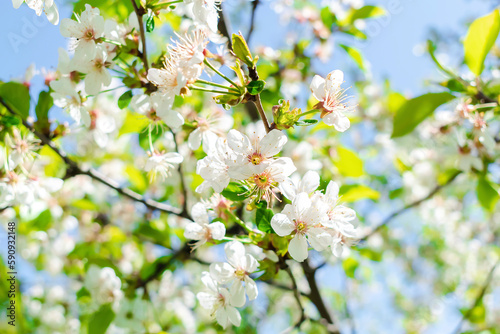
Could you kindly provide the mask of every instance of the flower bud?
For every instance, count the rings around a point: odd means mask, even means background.
[[[274,121],[276,128],[280,130],[287,129],[294,126],[295,122],[298,120],[301,109],[297,108],[290,110],[290,102],[288,101],[280,100],[278,105],[272,107]]]

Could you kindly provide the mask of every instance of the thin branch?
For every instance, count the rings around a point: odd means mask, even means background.
[[[86,175],[99,182],[113,189],[122,195],[137,202],[140,202],[150,209],[157,210],[190,219],[189,215],[175,207],[149,199],[144,198],[143,196],[127,188],[121,188],[117,182],[107,177],[98,171],[92,168],[84,171],[76,162],[71,159],[62,151],[46,136],[42,133],[36,130],[33,125],[24,120],[23,121],[23,125],[36,135],[43,143],[49,147],[65,162],[69,169],[68,172],[71,175]],[[0,103],[5,106],[8,111],[13,115],[17,115],[4,100],[0,96]]]
[[[344,277],[344,292],[345,290],[344,299],[344,306],[346,317],[348,320],[350,324],[351,330],[350,334],[356,334],[356,328],[354,318],[350,308],[348,302],[350,296],[349,289],[349,281],[347,277],[347,275],[343,275]]]
[[[298,286],[294,276],[289,266],[286,266],[285,271],[287,272],[291,279],[293,288],[294,295],[300,310],[300,318],[296,324],[295,323],[294,328],[300,328],[300,327],[305,320],[306,320],[305,311],[300,298],[301,294],[298,288]]]
[[[358,240],[361,242],[363,242],[376,233],[384,226],[391,222],[394,218],[405,212],[410,209],[417,206],[426,201],[430,199],[435,195],[442,189],[451,184],[457,177],[457,176],[461,174],[461,171],[457,171],[443,184],[438,185],[425,197],[413,202],[394,212],[390,215],[383,221],[369,232],[363,237]]]
[[[308,260],[307,259],[301,263],[305,276],[309,284],[311,292],[310,291],[309,297],[311,301],[316,307],[321,317],[328,323],[327,330],[330,334],[340,334],[340,331],[334,323],[333,319],[328,310],[321,296],[316,280],[315,276],[316,270],[310,267]]]
[[[269,133],[271,130],[267,117],[263,108],[259,94],[258,94],[254,96],[254,100],[253,98],[252,101],[255,105],[263,122],[267,133]]]
[[[143,16],[145,12],[143,7],[138,7],[135,0],[131,0],[132,4],[133,4],[134,10],[137,16],[139,25],[141,38],[142,46],[142,51],[141,55],[144,66],[146,73],[148,72],[149,68],[147,56],[146,43],[146,39],[143,21]]]
[[[187,192],[187,187],[186,187],[184,175],[182,167],[182,163],[180,163],[178,167],[178,171],[180,176],[183,198],[183,206],[181,214],[185,216],[188,215],[187,200],[188,199]],[[170,129],[170,131],[172,135],[174,140],[175,148],[176,152],[179,153],[179,149],[177,141],[176,136],[172,129]]]
[[[232,41],[230,32],[226,24],[226,22],[224,12],[221,4],[219,15],[218,25],[218,29],[220,33],[228,39],[228,46],[231,50],[232,48]]]
[[[493,278],[496,269],[500,264],[500,260],[495,263],[495,264],[491,269],[488,274],[487,278],[485,280],[479,293],[476,297],[473,304],[470,307],[463,315],[461,319],[454,332],[452,333],[458,334],[462,332],[462,328],[463,324],[471,315],[475,307],[479,305],[483,298]]]
[[[256,10],[260,2],[260,0],[254,0],[252,3],[252,10],[251,15],[250,26],[246,40],[248,44],[249,42],[254,30],[255,18]]]

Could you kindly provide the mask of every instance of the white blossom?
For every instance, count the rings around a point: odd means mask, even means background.
[[[242,243],[238,241],[232,241],[225,244],[225,251],[228,263],[214,263],[210,265],[210,275],[222,284],[232,284],[229,291],[231,295],[230,299],[232,306],[240,307],[245,304],[245,291],[248,296],[249,300],[253,300],[257,298],[258,292],[256,283],[248,276],[258,268],[258,262],[251,254],[247,254]],[[242,285],[244,281],[245,286]]]
[[[202,203],[198,203],[193,206],[191,213],[194,222],[187,224],[185,228],[184,235],[187,239],[198,240],[195,244],[195,248],[200,246],[213,239],[216,240],[221,240],[225,235],[226,231],[225,226],[220,222],[210,223],[209,216],[206,207]]]
[[[152,180],[156,174],[160,174],[165,180],[169,175],[170,177],[171,170],[175,168],[175,166],[183,162],[183,157],[179,153],[173,152],[162,152],[154,151],[152,152],[148,152],[149,156],[144,168],[146,172],[150,172]]]

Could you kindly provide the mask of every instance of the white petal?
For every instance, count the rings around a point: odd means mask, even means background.
[[[220,222],[216,222],[208,225],[208,227],[211,233],[212,238],[216,240],[220,240],[224,238],[226,231],[224,224]]]
[[[296,214],[297,218],[302,217],[304,217],[307,211],[308,211],[312,204],[312,202],[307,193],[299,193],[295,198],[292,203],[293,206]]]
[[[337,131],[342,132],[346,131],[350,127],[350,123],[349,119],[345,116],[341,114],[340,113],[337,117],[337,120],[333,126]]]
[[[240,326],[241,322],[241,316],[237,309],[234,307],[230,306],[226,306],[226,310],[229,321],[235,326]]]
[[[294,229],[294,225],[286,215],[279,213],[273,216],[271,220],[271,225],[274,231],[280,236],[286,236],[291,234]]]
[[[209,310],[213,309],[214,306],[217,301],[217,296],[213,294],[205,292],[201,292],[196,295],[198,300],[199,300],[201,306],[206,309]]]
[[[241,307],[245,304],[246,300],[245,295],[245,290],[240,280],[236,280],[233,284],[230,289],[231,298],[230,299],[231,305],[237,307]]]
[[[336,88],[340,86],[343,83],[344,79],[344,73],[340,70],[334,70],[327,75],[326,80],[326,86],[329,87]]]
[[[297,234],[290,242],[288,249],[288,251],[292,258],[299,262],[303,262],[308,256],[308,246],[307,241],[304,235],[300,234]]]
[[[238,241],[230,241],[232,242],[228,242],[225,246],[225,249],[226,257],[229,263],[235,267],[240,267],[242,263],[242,259],[244,259],[246,252],[244,247],[242,243]]]
[[[322,101],[324,100],[326,96],[325,87],[325,79],[318,75],[315,75],[310,85],[311,92],[318,101]]]
[[[292,200],[295,198],[296,194],[296,187],[293,182],[291,178],[286,178],[285,181],[281,182],[279,186],[279,188],[281,192],[287,199]]]
[[[232,129],[233,130],[230,130],[227,136],[227,142],[230,148],[236,152],[242,154],[248,154],[252,149],[252,145],[248,137],[240,132],[236,130]]]
[[[188,239],[196,240],[200,240],[204,239],[205,233],[205,229],[202,225],[195,223],[190,223],[186,225],[184,233],[184,237]]]
[[[314,249],[318,251],[321,251],[327,248],[332,242],[332,236],[322,228],[310,228],[307,232],[307,234],[309,242]]]
[[[304,176],[300,183],[300,186],[298,190],[300,192],[304,192],[309,194],[313,192],[319,187],[320,183],[320,177],[318,173],[314,171],[308,171]]]
[[[170,153],[165,153],[163,156],[165,160],[166,161],[173,164],[179,164],[183,162],[183,156],[178,153],[174,152],[168,152]]]
[[[333,181],[330,181],[326,188],[325,195],[330,201],[336,202],[338,198],[339,191],[339,187],[337,183]]]
[[[228,316],[226,310],[226,308],[221,308],[217,310],[215,316],[216,314],[216,319],[219,324],[225,329],[227,325],[228,321]]]
[[[192,207],[191,212],[191,217],[192,215],[194,221],[199,224],[209,224],[209,219],[207,210],[205,206],[201,203],[197,203]]]
[[[253,300],[257,298],[258,294],[257,284],[252,279],[247,276],[245,278],[245,289],[248,296],[249,300]]]
[[[279,153],[288,140],[285,134],[279,130],[274,129],[264,136],[260,143],[260,149],[262,154],[267,157],[271,157]]]
[[[212,263],[209,268],[211,276],[221,284],[225,284],[231,281],[235,278],[234,274],[235,270],[230,264],[226,263],[222,263],[218,262],[220,263]]]
[[[199,129],[195,129],[194,131],[190,133],[188,140],[188,144],[190,149],[193,150],[195,150],[199,148],[201,144],[202,135],[201,134]]]

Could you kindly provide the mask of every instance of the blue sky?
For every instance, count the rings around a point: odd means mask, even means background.
[[[473,18],[486,14],[491,8],[490,2],[481,0],[377,0],[368,3],[382,5],[388,9],[390,15],[368,23],[370,41],[365,44],[357,44],[363,51],[366,59],[370,62],[374,78],[380,81],[386,78],[390,78],[395,89],[407,93],[417,93],[423,90],[422,81],[437,74],[428,57],[414,55],[413,50],[416,45],[426,41],[430,27],[445,31],[457,33],[463,36],[466,30],[463,24]],[[38,19],[33,11],[24,5],[16,11],[9,0],[0,2],[0,9],[2,13],[0,42],[4,47],[0,55],[3,64],[0,68],[0,79],[5,81],[22,76],[25,70],[32,62],[38,67],[55,68],[57,64],[57,48],[67,46],[67,40],[60,35],[58,26],[51,25],[44,17]],[[269,28],[263,21],[273,22],[269,7],[270,1],[264,1],[256,14],[262,19],[256,30],[252,45],[262,45],[266,43],[278,46],[282,40],[279,33],[268,34]],[[333,63],[338,67],[349,66],[349,60],[343,55],[341,50],[335,50]],[[61,1],[56,1],[60,9],[61,17],[70,17],[71,6],[61,4]],[[232,0],[226,0],[226,6],[231,7]],[[234,30],[239,29],[239,25],[233,25]],[[248,30],[242,26],[243,31]]]

